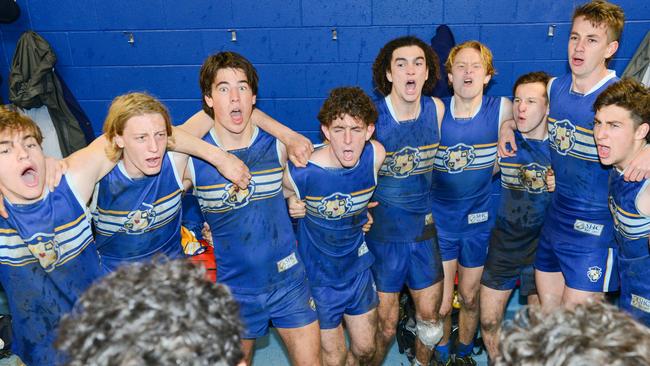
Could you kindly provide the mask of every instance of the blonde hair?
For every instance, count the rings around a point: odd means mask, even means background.
[[[107,156],[113,161],[118,161],[122,156],[123,149],[115,143],[114,138],[123,134],[127,121],[134,116],[139,116],[145,114],[160,114],[165,121],[167,136],[168,134],[168,147],[173,144],[171,119],[167,108],[158,100],[149,94],[140,92],[135,92],[119,96],[114,99],[110,107],[103,127],[103,131],[107,138],[111,143],[107,148]]]
[[[37,124],[29,117],[18,112],[8,106],[0,105],[0,133],[6,133],[13,134],[22,132],[27,135],[34,137],[37,141],[40,146],[43,140],[43,136],[41,131]]]
[[[493,76],[496,74],[496,70],[493,65],[493,58],[492,53],[488,47],[478,41],[470,40],[455,46],[451,50],[447,59],[445,63],[445,67],[447,72],[451,72],[454,60],[458,53],[463,49],[468,48],[473,49],[479,52],[482,63],[486,71],[487,75]]]

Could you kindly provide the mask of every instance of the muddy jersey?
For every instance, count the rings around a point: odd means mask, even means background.
[[[249,147],[229,151],[245,163],[251,172],[252,178],[247,189],[238,189],[236,185],[227,180],[211,164],[196,158],[190,158],[189,165],[195,189],[194,193],[198,200],[205,219],[210,226],[213,238],[215,258],[218,266],[217,280],[228,285],[237,293],[268,291],[283,286],[288,280],[304,278],[304,267],[296,251],[296,241],[282,192],[282,181],[283,169],[277,139],[256,127]],[[212,130],[202,138],[212,145],[219,146],[215,132]]]
[[[371,266],[374,257],[366,245],[362,227],[367,221],[367,206],[373,194],[376,184],[374,148],[371,143],[367,142],[357,164],[351,168],[333,168],[323,167],[310,161],[305,168],[298,168],[289,162],[290,177],[298,198],[305,202],[307,212],[304,218],[298,219],[298,247],[300,255],[304,262],[311,286],[327,286],[333,284],[344,283]]]
[[[436,105],[431,97],[421,97],[420,115],[414,120],[398,121],[388,96],[375,102],[379,114],[376,126],[376,139],[386,148],[386,158],[379,171],[378,182],[374,198],[380,204],[372,210],[375,222],[367,236],[370,240],[380,242],[412,242],[426,240],[433,236],[433,221],[431,217],[431,180],[434,158],[440,141]]]
[[[472,118],[454,118],[453,113],[453,98],[444,99],[445,113],[441,129],[441,141],[435,160],[433,179],[433,212],[438,231],[445,234],[456,234],[489,230],[494,220],[489,213],[491,209],[491,188],[492,176],[497,156],[498,129],[502,114],[502,97],[483,96],[480,108]]]
[[[58,365],[60,361],[53,346],[60,317],[70,311],[78,298],[102,273],[99,257],[94,243],[89,219],[84,205],[69,185],[65,175],[56,189],[37,202],[29,204],[11,204],[5,199],[4,203],[9,215],[8,219],[0,218],[0,281],[8,299],[13,331],[12,352],[16,354],[28,365]]]
[[[180,232],[182,185],[180,177],[175,167],[172,154],[168,153],[163,156],[160,173],[155,175],[134,179],[130,178],[121,162],[98,183],[92,211],[96,234],[96,244],[102,259],[102,264],[110,271],[115,270],[120,264],[147,260],[160,253],[170,258],[182,257],[183,253],[180,241]]]

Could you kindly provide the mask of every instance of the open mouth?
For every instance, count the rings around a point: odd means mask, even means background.
[[[36,187],[38,184],[38,174],[34,168],[30,166],[24,169],[21,174],[21,178],[24,183],[29,187]]]
[[[151,158],[145,159],[146,165],[150,168],[154,168],[159,166],[160,164],[161,158],[159,157],[155,157]]]
[[[235,109],[233,109],[230,113],[231,119],[236,123],[241,123],[242,119],[243,121],[243,116],[241,110],[242,109],[237,108]]]
[[[597,147],[599,157],[605,159],[609,157],[610,155],[610,147],[603,145],[598,144]]]
[[[584,59],[582,58],[577,57],[573,57],[572,60],[572,64],[576,66],[580,66],[584,63]]]
[[[464,80],[463,78],[463,84],[466,86],[471,86],[473,83],[473,79],[469,78],[465,78]]]
[[[413,80],[408,80],[406,83],[406,92],[410,94],[412,94],[416,92],[416,82]]]
[[[344,160],[349,161],[353,160],[354,156],[354,154],[353,150],[343,150],[343,156]]]

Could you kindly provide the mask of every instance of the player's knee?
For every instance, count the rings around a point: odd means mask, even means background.
[[[417,336],[423,345],[432,350],[442,337],[443,333],[443,323],[440,321],[430,321],[426,320],[418,319],[416,324],[417,332]]]
[[[356,345],[352,347],[352,351],[354,355],[357,359],[360,365],[366,365],[370,364],[375,354],[376,350],[376,346],[374,342],[367,342],[367,344],[360,345]]]
[[[483,316],[482,314],[480,321],[481,331],[485,333],[493,333],[495,332],[499,329],[501,321],[495,317],[489,316]]]
[[[478,311],[479,307],[478,297],[478,293],[474,293],[466,294],[459,293],[458,299],[460,304],[461,304],[461,309],[464,309],[470,311]]]

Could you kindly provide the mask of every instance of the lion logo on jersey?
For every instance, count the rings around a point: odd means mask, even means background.
[[[404,178],[409,176],[411,172],[415,170],[420,162],[419,151],[417,148],[413,148],[408,145],[397,152],[393,154],[387,164],[388,170],[393,173],[393,176],[397,178]]]
[[[245,206],[249,203],[250,199],[255,191],[255,183],[251,180],[248,187],[244,189],[239,188],[236,184],[230,183],[226,185],[224,189],[225,191],[222,196],[224,204],[235,209],[237,209]]]
[[[588,267],[587,276],[591,282],[597,282],[600,278],[602,274],[602,270],[599,266]]]
[[[334,220],[338,219],[342,217],[349,212],[352,207],[352,198],[350,195],[337,192],[326,197],[321,200],[317,208],[318,213],[328,220]]]
[[[458,173],[463,171],[467,167],[471,165],[475,158],[474,147],[461,143],[459,143],[447,149],[443,157],[443,161],[445,166],[450,173]]]
[[[521,184],[527,192],[534,193],[540,193],[546,191],[546,180],[547,168],[544,167],[536,163],[530,163],[532,164],[522,165],[519,169],[519,179]]]
[[[156,215],[153,205],[145,203],[143,203],[141,208],[137,210],[132,211],[127,215],[127,219],[124,224],[125,229],[127,234],[139,234],[143,232],[147,229],[154,223]]]
[[[45,270],[49,272],[54,268],[59,256],[58,247],[53,237],[48,240],[43,238],[39,236],[36,243],[27,245],[30,252],[38,259],[39,263]]]
[[[561,120],[563,121],[556,122],[552,125],[549,132],[551,144],[556,150],[560,155],[565,155],[574,147],[575,143],[575,133],[576,129],[574,125],[568,120]]]

